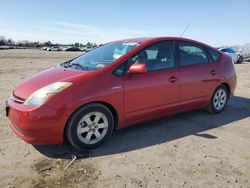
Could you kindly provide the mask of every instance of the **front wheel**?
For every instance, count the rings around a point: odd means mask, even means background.
[[[69,142],[75,147],[80,150],[94,148],[100,145],[108,139],[111,135],[113,131],[114,127],[114,118],[110,110],[105,106],[101,104],[97,103],[93,103],[82,107],[73,114],[68,123],[66,129],[66,135]]]
[[[221,113],[225,108],[229,97],[229,93],[227,87],[224,85],[222,85],[218,87],[215,91],[212,97],[211,97],[209,105],[208,110],[210,113]]]

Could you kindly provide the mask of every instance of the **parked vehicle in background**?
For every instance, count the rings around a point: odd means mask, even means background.
[[[69,47],[64,47],[63,46],[62,51],[66,51]]]
[[[175,37],[158,37],[156,38],[143,38],[122,40],[108,43],[74,59],[49,68],[31,76],[15,87],[6,105],[6,113],[10,121],[10,126],[15,133],[24,140],[33,144],[58,144],[67,139],[74,147],[80,149],[97,147],[108,139],[114,130],[165,116],[187,111],[206,108],[211,113],[218,114],[224,110],[230,97],[234,93],[236,85],[236,75],[232,59],[227,55],[203,43],[187,39]]]
[[[9,49],[17,49],[16,46],[9,46]]]
[[[85,52],[89,52],[95,48],[87,47],[85,47],[81,49],[83,50],[81,51]]]
[[[64,48],[63,51],[82,51],[81,48],[77,47],[67,47],[69,48]]]
[[[0,45],[0,50],[3,50],[10,49],[9,46],[3,45],[1,47]]]
[[[63,50],[59,47],[50,47],[45,50],[49,51],[59,51]]]
[[[238,63],[242,63],[243,61],[243,59],[241,59],[240,58],[241,55],[240,54],[235,52],[233,49],[229,48],[220,48],[219,50],[223,52],[232,58],[232,59],[235,64]],[[241,57],[243,58],[243,56]]]
[[[246,62],[250,62],[250,56],[246,55],[248,56],[244,56],[244,61]]]
[[[1,47],[0,45],[0,50],[14,49],[18,49],[17,48],[16,46],[12,46],[2,45]]]
[[[45,50],[46,51],[48,47],[42,47],[41,50]]]
[[[244,57],[241,53],[237,53],[239,57],[237,61],[237,63],[241,63],[244,62]]]

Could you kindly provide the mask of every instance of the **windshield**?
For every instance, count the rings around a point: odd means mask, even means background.
[[[139,45],[139,43],[133,42],[116,42],[112,43],[109,43],[96,49],[85,54],[73,60],[68,63],[67,67],[71,67],[76,69],[80,69],[90,71],[97,70],[102,68],[110,64],[134,48]]]

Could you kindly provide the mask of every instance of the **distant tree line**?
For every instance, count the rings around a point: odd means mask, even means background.
[[[20,41],[15,41],[10,38],[6,39],[5,37],[1,36],[0,37],[0,46],[17,46],[22,47],[37,48],[47,46],[45,47],[58,46],[68,46],[83,47],[87,47],[94,48],[98,46],[96,43],[93,43],[89,42],[85,44],[77,42],[73,44],[63,44],[53,43],[50,41],[45,42],[33,41],[24,40]]]

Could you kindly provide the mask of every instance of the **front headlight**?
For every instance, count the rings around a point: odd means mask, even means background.
[[[69,82],[55,82],[40,89],[36,91],[30,96],[27,99],[24,103],[24,105],[31,106],[40,106],[47,102],[49,99],[58,93],[62,91],[71,85],[73,84]]]

